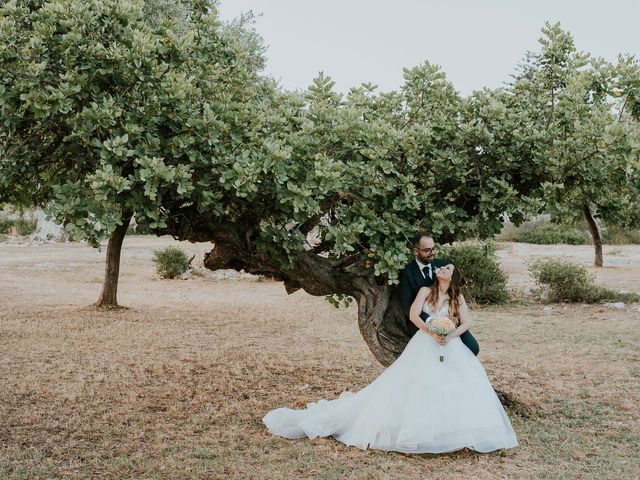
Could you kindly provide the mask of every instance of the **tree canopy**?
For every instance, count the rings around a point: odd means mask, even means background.
[[[4,125],[0,155],[3,171],[4,200],[16,202],[53,199],[52,213],[74,233],[82,235],[94,245],[109,236],[125,212],[136,212],[138,222],[147,223],[152,229],[163,226],[162,205],[195,199],[203,209],[214,202],[212,196],[193,186],[192,164],[206,163],[217,155],[218,145],[233,137],[234,127],[239,129],[247,110],[247,100],[261,94],[255,66],[251,58],[222,36],[215,12],[196,8],[188,29],[183,30],[167,16],[154,26],[148,23],[141,1],[52,1],[32,11],[24,2],[9,2],[2,9],[2,34],[4,38],[1,101]]]

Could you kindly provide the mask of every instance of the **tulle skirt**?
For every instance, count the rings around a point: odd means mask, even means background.
[[[269,411],[262,420],[272,434],[288,438],[310,438],[332,436],[345,444],[364,449],[370,448],[409,453],[442,453],[467,448],[482,452],[517,446],[516,435],[504,410],[492,387],[480,362],[457,337],[445,347],[440,346],[426,333],[418,331],[412,338],[401,355],[373,382],[358,392],[344,392],[336,399],[309,403],[304,410],[281,408]],[[439,362],[441,354],[445,361]]]

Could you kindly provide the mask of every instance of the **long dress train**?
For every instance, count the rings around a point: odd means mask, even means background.
[[[467,448],[482,452],[518,446],[516,436],[504,409],[494,391],[479,360],[458,338],[453,339],[443,348],[428,335],[419,329],[409,342],[401,355],[373,382],[358,392],[344,392],[336,399],[309,403],[306,409],[299,410],[280,408],[270,411],[264,416],[263,421],[271,433],[287,438],[318,437],[332,436],[341,442],[363,449],[369,448],[410,453],[442,453]],[[439,362],[442,354],[445,361]]]

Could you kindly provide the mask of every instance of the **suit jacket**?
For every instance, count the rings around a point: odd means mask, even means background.
[[[435,269],[446,265],[451,262],[446,259],[435,259],[431,262],[433,274],[433,278],[423,276],[418,265],[415,260],[411,261],[399,274],[400,283],[399,288],[401,302],[406,321],[409,332],[412,336],[417,330],[417,327],[409,319],[409,314],[410,308],[420,288],[425,286],[429,287],[435,282]],[[429,316],[423,311],[420,316],[425,321]]]

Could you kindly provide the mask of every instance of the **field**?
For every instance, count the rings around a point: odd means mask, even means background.
[[[619,309],[598,305],[553,305],[550,312],[523,296],[508,305],[473,309],[475,324],[473,330],[481,345],[480,357],[495,387],[513,395],[524,407],[509,414],[521,444],[517,449],[486,454],[465,451],[440,456],[361,451],[329,439],[289,441],[269,435],[260,421],[265,412],[279,406],[303,407],[307,402],[362,388],[382,371],[358,333],[354,309],[336,310],[323,300],[299,291],[289,297],[280,283],[211,273],[203,270],[189,280],[158,280],[151,261],[153,250],[176,242],[168,238],[135,237],[125,239],[119,296],[122,310],[100,311],[90,306],[99,296],[104,254],[80,243],[30,245],[17,243],[0,243],[0,479],[99,478],[130,479],[407,479],[422,478],[453,479],[623,479],[640,478],[640,308],[635,304]],[[506,243],[498,245],[501,261],[510,278],[510,287],[516,294],[532,286],[525,263],[545,255],[565,256],[587,264],[593,259],[591,246],[540,246]],[[598,282],[614,288],[640,292],[640,246],[605,247],[605,260],[611,265],[597,271]],[[210,245],[183,244],[199,266]]]

